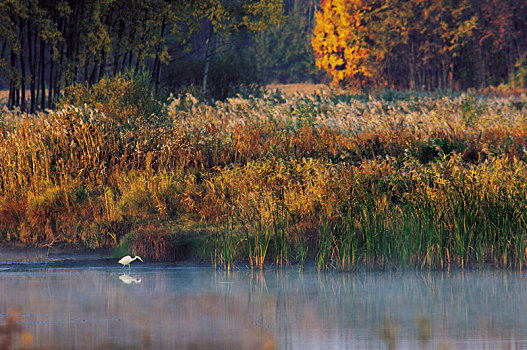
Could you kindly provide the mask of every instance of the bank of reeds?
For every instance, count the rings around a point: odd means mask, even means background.
[[[206,106],[190,96],[169,99],[164,105],[155,100],[144,85],[124,78],[105,80],[90,89],[80,86],[70,88],[59,110],[30,116],[3,110],[0,128],[0,240],[35,244],[65,242],[86,247],[118,247],[155,259],[200,258],[228,267],[237,262],[260,268],[266,263],[280,266],[314,260],[320,268],[352,269],[363,265],[384,268],[406,266],[441,268],[480,265],[522,268],[527,256],[527,166],[527,100],[524,96],[504,97],[442,96],[400,94],[381,97],[324,95],[283,97],[272,93],[260,98],[233,99]]]

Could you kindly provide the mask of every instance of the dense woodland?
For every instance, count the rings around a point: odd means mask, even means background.
[[[527,67],[527,2],[522,0],[322,0],[321,9],[317,14],[317,24],[314,34],[313,45],[317,55],[317,65],[329,72],[337,83],[351,84],[360,87],[382,85],[402,89],[421,90],[478,88],[510,82],[525,87],[525,78]]]
[[[113,76],[126,71],[148,71],[153,84],[159,88],[162,77],[162,67],[184,57],[202,52],[203,58],[202,74],[204,90],[206,90],[208,68],[215,51],[228,35],[262,30],[270,25],[278,24],[283,14],[283,3],[277,0],[229,1],[211,0],[201,1],[133,0],[62,0],[58,1],[18,0],[0,2],[0,74],[10,91],[9,106],[19,106],[23,109],[35,110],[37,106],[50,107],[64,87],[79,82],[91,85],[107,75]],[[24,95],[27,88],[30,92],[30,106],[26,106],[29,97]]]
[[[253,92],[260,84],[274,82],[332,81],[343,86],[359,88],[392,88],[406,90],[455,90],[505,84],[525,88],[527,72],[527,3],[522,0],[447,0],[278,0],[209,0],[205,1],[139,0],[3,0],[0,4],[0,89],[9,90],[8,106],[30,111],[53,107],[64,88],[75,83],[92,85],[104,76],[143,72],[149,75],[156,92],[174,92],[183,89],[209,99],[220,99],[245,91]]]

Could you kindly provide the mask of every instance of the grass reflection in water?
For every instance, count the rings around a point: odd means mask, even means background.
[[[438,272],[423,273],[411,271],[383,272],[329,273],[310,268],[300,272],[291,269],[255,271],[244,270],[220,271],[209,268],[155,268],[145,265],[124,278],[121,269],[48,269],[42,272],[0,272],[1,315],[7,315],[6,306],[21,305],[20,312],[11,318],[0,318],[0,324],[12,324],[8,327],[2,326],[2,347],[9,348],[4,341],[9,337],[11,344],[15,341],[44,349],[61,347],[90,349],[94,348],[117,349],[132,348],[155,349],[166,348],[189,349],[383,349],[435,349],[521,347],[526,343],[527,331],[520,326],[526,323],[526,286],[520,274],[494,271]],[[6,333],[6,329],[18,330]]]

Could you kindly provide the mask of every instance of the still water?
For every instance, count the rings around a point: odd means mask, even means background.
[[[17,323],[25,333],[31,335],[29,348],[50,349],[336,349],[527,349],[527,275],[517,272],[487,271],[423,272],[410,271],[380,272],[320,273],[310,266],[300,273],[296,267],[285,270],[270,269],[260,272],[238,269],[229,273],[206,266],[133,262],[131,272],[117,264],[117,260],[102,256],[82,255],[59,255],[28,259],[21,253],[8,254],[0,253],[0,327],[17,310]],[[13,348],[21,348],[22,341],[19,333],[11,338]],[[0,346],[7,336],[0,334]]]

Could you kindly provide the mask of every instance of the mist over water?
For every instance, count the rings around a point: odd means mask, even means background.
[[[268,269],[262,272],[239,269],[229,273],[206,266],[132,263],[131,272],[117,264],[117,260],[99,256],[57,256],[31,259],[15,254],[7,258],[5,254],[0,261],[0,326],[14,309],[19,310],[18,323],[26,331],[32,334],[34,348],[90,349],[95,348],[119,349],[130,348],[157,349],[169,348],[186,349],[467,349],[494,348],[527,348],[527,293],[525,273],[494,271],[418,272],[414,271],[380,272],[321,273],[309,266],[301,273],[294,267],[286,270]]]

